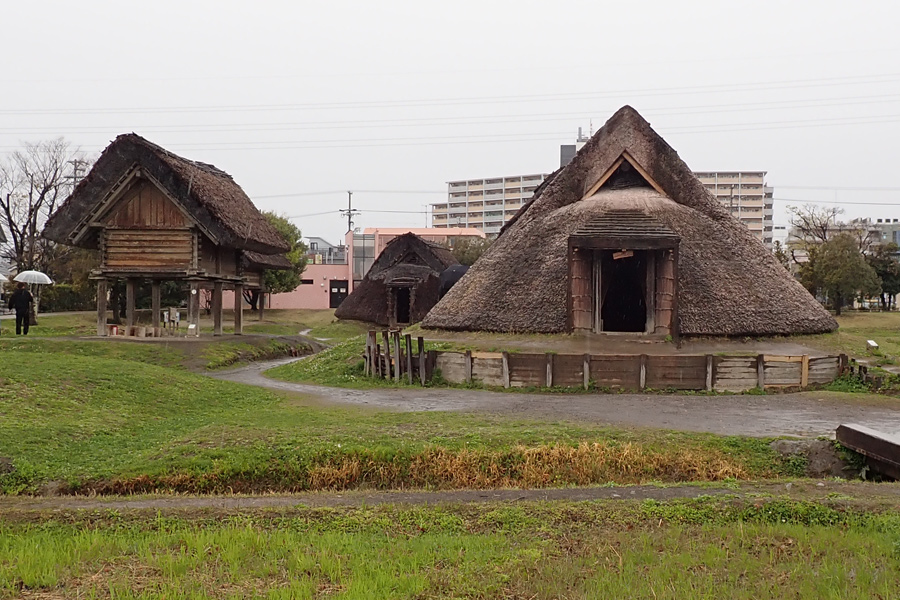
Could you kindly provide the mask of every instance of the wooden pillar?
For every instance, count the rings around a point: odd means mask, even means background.
[[[410,334],[405,334],[404,339],[406,354],[405,366],[408,382],[411,386],[413,382],[412,354],[413,356],[412,338]]]
[[[591,374],[590,370],[591,360],[591,354],[583,354],[583,386],[585,390],[588,390],[590,386],[590,380]]]
[[[502,375],[504,388],[509,388],[511,384],[509,361],[509,352],[502,352],[501,357]]]
[[[196,336],[199,336],[200,304],[200,286],[199,282],[191,282],[190,287],[189,307],[189,332]],[[193,324],[193,331],[190,327]]]
[[[234,335],[242,335],[243,331],[243,284],[239,283],[236,283],[234,289]]]
[[[107,303],[108,283],[106,279],[99,279],[97,282],[97,336],[108,336],[107,323]]]
[[[472,350],[465,350],[465,383],[470,384],[473,380],[473,365]]]
[[[418,362],[420,383],[424,386],[426,382],[426,367],[425,363],[426,357],[424,341],[424,337],[417,337],[418,355]]]
[[[161,315],[161,284],[159,280],[153,280],[151,284],[151,308],[152,314],[151,325],[154,329],[160,327]]]
[[[126,280],[126,328],[127,326],[126,336],[131,333],[130,329],[135,325],[135,293],[136,281],[130,278]]]
[[[391,352],[390,347],[391,343],[388,330],[384,330],[382,333],[384,347],[385,361],[383,374],[385,379],[390,380],[391,378]]]
[[[801,388],[805,388],[808,387],[809,373],[809,355],[802,355],[801,370]]]
[[[640,361],[640,372],[639,387],[642,391],[646,386],[647,372],[647,368],[648,356],[642,354],[639,359]]]
[[[214,326],[214,336],[222,336],[223,306],[223,283],[220,281],[215,281],[213,286],[212,303],[212,307]]]
[[[546,353],[546,364],[545,387],[553,387],[554,356],[552,353]]]
[[[706,378],[705,387],[706,391],[712,391],[714,384],[714,359],[713,355],[706,355]]]
[[[394,331],[393,336],[394,350],[395,362],[394,379],[396,383],[400,383],[403,365],[399,331]]]
[[[264,316],[264,312],[266,296],[265,290],[261,289],[259,293],[258,306],[258,320],[263,322]]]
[[[764,355],[761,354],[757,356],[757,370],[758,386],[760,390],[765,390],[765,360]]]

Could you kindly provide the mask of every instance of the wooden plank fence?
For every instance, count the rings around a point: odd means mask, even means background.
[[[444,380],[451,383],[478,383],[495,387],[543,387],[619,389],[627,390],[662,389],[744,392],[756,388],[801,388],[831,382],[849,367],[847,355],[821,357],[770,355],[611,355],[583,354],[426,351],[422,337],[413,338],[398,331],[382,331],[380,344],[378,332],[369,331],[365,352],[365,375],[424,385],[433,378],[435,370],[439,370]]]

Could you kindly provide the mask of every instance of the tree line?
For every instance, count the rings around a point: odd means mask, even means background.
[[[842,221],[843,209],[835,207],[825,208],[813,206],[800,207],[789,207],[791,234],[785,246],[776,243],[774,251],[777,258],[785,267],[795,273],[802,285],[814,295],[826,301],[839,316],[843,307],[854,300],[878,297],[882,310],[893,309],[894,296],[900,292],[900,247],[892,240],[881,240],[866,221]]]

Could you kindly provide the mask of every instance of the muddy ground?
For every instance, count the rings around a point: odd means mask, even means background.
[[[279,390],[302,393],[316,403],[401,411],[458,411],[513,415],[530,419],[560,420],[626,426],[660,428],[725,435],[814,437],[831,436],[841,423],[857,423],[890,433],[900,433],[900,399],[890,398],[866,401],[853,396],[819,392],[760,395],[623,394],[541,394],[453,389],[415,388],[356,390],[277,381],[264,376],[262,371],[297,359],[282,359],[255,363],[236,369],[209,374],[214,377]]]

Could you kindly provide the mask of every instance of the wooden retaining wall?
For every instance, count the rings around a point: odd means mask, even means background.
[[[701,390],[728,392],[742,392],[757,388],[803,388],[832,381],[848,368],[847,355],[821,357],[773,355],[617,355],[534,353],[426,351],[421,336],[414,343],[409,335],[401,336],[400,331],[372,332],[368,336],[365,354],[367,375],[425,385],[438,369],[445,381],[452,383],[476,383],[496,387],[547,387],[640,390],[648,389]]]

